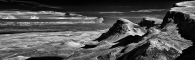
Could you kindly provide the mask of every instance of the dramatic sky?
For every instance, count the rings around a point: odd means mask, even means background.
[[[111,25],[119,18],[126,18],[134,22],[137,22],[141,20],[142,18],[147,17],[163,18],[166,13],[173,5],[173,4],[178,2],[185,1],[183,0],[0,0],[1,1],[7,3],[1,3],[0,6],[2,10],[5,9],[17,9],[42,10],[50,10],[67,12],[76,13],[88,16],[93,16],[102,17],[106,20],[104,22],[109,24]],[[14,3],[15,5],[13,6],[12,4]],[[185,0],[186,1],[191,1],[189,0]],[[25,6],[23,7],[19,7],[21,6]],[[17,5],[18,5],[20,6],[16,6]]]
[[[65,10],[66,11],[83,11],[81,12],[86,11],[110,11],[114,10],[121,11],[119,10],[124,11],[126,11],[130,9],[132,10],[145,9],[167,9],[171,7],[172,7],[173,4],[177,2],[181,2],[183,0],[166,0],[168,1],[164,0],[2,0],[0,1],[15,2],[19,4],[23,3],[21,4],[31,3],[26,5],[36,6],[40,6],[44,7],[42,6],[53,8],[57,8],[55,9],[59,8],[59,9],[61,8]]]

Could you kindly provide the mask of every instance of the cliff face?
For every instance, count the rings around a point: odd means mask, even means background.
[[[195,37],[195,16],[194,11],[195,13],[194,9],[195,11],[195,1],[188,1],[184,2],[176,3],[173,8],[170,8],[172,9],[168,12],[167,13],[163,20],[163,22],[161,26],[162,29],[166,24],[167,24],[171,22],[175,24],[177,24],[178,30],[182,37],[184,38],[192,41],[195,42],[194,39],[195,39],[194,35]],[[182,52],[185,52],[178,58],[176,59],[179,60],[186,60],[191,59],[193,58],[195,53],[194,54],[195,47],[193,46],[191,47],[190,47]],[[194,43],[193,45],[195,45]]]
[[[194,25],[195,27],[195,16],[194,12],[195,8],[195,5],[192,4],[195,4],[195,2],[193,1],[189,2],[191,1],[187,1],[187,2],[176,3],[175,6],[177,7],[170,8],[172,9],[168,12],[167,13],[164,18],[163,21],[162,25],[161,27],[165,26],[167,23],[172,22],[176,24],[177,24],[178,29],[182,36],[187,39],[194,40],[195,38],[193,37],[195,34],[193,33],[195,33],[194,29],[195,31]]]

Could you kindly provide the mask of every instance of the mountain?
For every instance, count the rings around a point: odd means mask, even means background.
[[[98,41],[102,41],[102,40],[114,42],[120,40],[120,39],[125,37],[129,35],[135,36],[136,35],[141,36],[145,34],[145,31],[138,25],[126,19],[120,18],[122,19],[117,20],[115,24],[105,33],[101,34],[103,35],[96,39]]]
[[[116,22],[109,30],[109,31],[102,35],[101,37],[103,36],[107,38],[112,38],[114,39],[102,39],[105,40],[112,40],[119,39],[113,43],[117,43],[110,48],[125,47],[121,50],[123,51],[118,52],[119,56],[116,53],[116,60],[179,60],[192,59],[194,56],[194,50],[193,39],[187,38],[194,35],[188,34],[190,31],[192,34],[193,30],[192,31],[193,27],[194,21],[192,16],[194,16],[192,12],[193,12],[193,10],[187,11],[189,10],[185,8],[195,8],[191,5],[195,4],[195,3],[192,2],[194,1],[186,3],[186,2],[177,3],[176,5],[179,6],[183,6],[181,7],[175,7],[171,8],[165,16],[163,20],[162,19],[152,18],[147,17],[143,19],[140,23],[134,25],[136,25],[140,27],[147,27],[144,29],[148,31],[144,34],[139,36],[136,36],[130,35],[134,33],[132,33],[128,34],[129,33],[125,31],[128,31],[128,29],[123,29],[117,28],[119,26],[124,28],[126,27],[123,27],[124,22],[122,25],[118,24],[116,28]],[[128,35],[121,37],[119,38],[121,39],[116,38],[113,38],[113,35],[116,36],[122,36],[122,34],[115,34],[115,33],[119,31],[120,33],[122,30],[123,34],[127,34]],[[128,23],[131,24],[127,26],[132,26],[135,23]],[[184,6],[180,3],[182,3],[187,7],[182,7]],[[114,33],[112,34],[108,34],[108,32],[109,32]],[[130,29],[133,29],[135,27],[130,27]],[[190,6],[186,5],[189,4]]]
[[[67,33],[63,32],[49,33],[36,33],[8,35],[0,35],[1,48],[0,53],[0,59],[7,60],[12,60],[17,58],[30,60],[41,59],[65,60],[190,60],[194,59],[195,55],[194,48],[194,36],[193,38],[194,32],[194,9],[195,1],[184,1],[186,2],[181,2],[174,4],[174,7],[169,10],[165,16],[163,20],[154,18],[145,18],[139,23],[134,23],[126,19],[121,18],[117,20],[115,24],[113,24],[113,26],[107,30],[101,33],[96,31],[96,33],[83,32]],[[34,44],[32,45],[25,41],[29,40],[35,43],[36,42],[41,42],[43,43],[38,43],[38,45]],[[91,39],[95,34],[96,38]],[[7,43],[11,43],[9,44],[5,44]],[[13,46],[11,45],[10,44],[13,44]],[[101,36],[96,36],[99,35]]]

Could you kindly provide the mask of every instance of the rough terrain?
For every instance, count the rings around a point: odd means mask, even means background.
[[[121,18],[117,20],[115,24],[108,30],[89,31],[71,32],[60,32],[32,33],[12,34],[6,34],[0,35],[0,42],[1,46],[0,53],[0,59],[5,60],[48,60],[46,59],[55,60],[190,60],[195,58],[194,36],[195,35],[194,28],[195,24],[194,19],[195,1],[187,1],[185,2],[176,3],[173,8],[168,11],[163,20],[159,19],[151,18],[145,18],[140,22],[136,24],[126,19]]]

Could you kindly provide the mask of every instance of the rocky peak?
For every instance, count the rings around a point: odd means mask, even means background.
[[[163,20],[158,18],[150,17],[146,17],[142,19],[138,24],[142,27],[150,28],[151,27],[161,24]]]
[[[109,33],[124,34],[131,35],[139,35],[140,36],[144,34],[143,32],[142,34],[142,32],[139,25],[132,22],[126,19],[120,18],[121,19],[117,20],[117,22],[110,28]]]
[[[133,26],[138,26],[138,25],[126,19],[120,18],[122,19],[117,20],[117,22],[110,28],[109,32],[111,33],[124,34],[129,31],[133,29],[135,27]]]
[[[126,19],[122,18],[120,18],[120,19],[116,21],[116,23],[105,33],[101,35],[103,36],[101,36],[97,39],[98,41],[103,40],[109,40],[116,41],[129,35],[135,36],[136,35],[141,36],[145,34],[145,32],[141,29],[139,25],[132,22]]]

